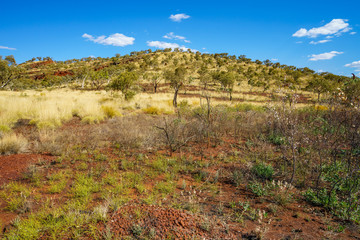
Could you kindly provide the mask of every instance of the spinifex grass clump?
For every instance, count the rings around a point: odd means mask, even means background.
[[[3,136],[0,135],[0,154],[14,154],[18,153],[23,152],[26,150],[27,144],[27,140],[22,136],[18,136],[14,134],[7,134]]]

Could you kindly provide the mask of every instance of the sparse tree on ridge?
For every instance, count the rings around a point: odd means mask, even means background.
[[[181,87],[183,87],[185,79],[186,73],[186,69],[182,66],[178,67],[174,70],[175,71],[171,70],[165,71],[164,74],[165,79],[170,82],[170,86],[175,90],[173,100],[173,106],[176,107],[177,107],[177,99],[178,93]]]
[[[116,77],[114,79],[110,84],[110,88],[116,91],[120,91],[123,93],[125,100],[129,100],[135,95],[135,91],[132,90],[132,89],[137,81],[138,81],[138,76],[137,74],[133,72],[126,71],[121,73]]]

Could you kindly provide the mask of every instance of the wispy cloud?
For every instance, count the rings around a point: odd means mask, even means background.
[[[319,41],[312,41],[309,43],[315,45],[324,43],[332,41],[330,40],[321,40]]]
[[[343,54],[343,52],[333,51],[329,52],[320,54],[313,54],[309,56],[311,58],[308,60],[312,61],[325,60],[329,60],[338,55]]]
[[[359,61],[355,61],[351,63],[345,65],[345,67],[348,67],[355,68],[355,72],[360,72],[360,59]]]
[[[0,49],[11,50],[16,50],[16,48],[13,48],[4,46],[0,46]]]
[[[104,35],[97,37],[95,37],[86,33],[82,35],[83,38],[88,39],[88,40],[99,44],[106,45],[118,46],[123,47],[128,45],[132,45],[134,42],[135,38],[126,36],[122,34],[118,33],[113,34],[107,37]]]
[[[304,28],[301,28],[291,36],[296,37],[304,37],[315,38],[321,35],[334,35],[338,36],[342,33],[350,31],[352,29],[347,22],[349,20],[343,19],[333,19],[332,21],[321,27],[316,28],[312,28],[308,30]]]
[[[358,32],[350,32],[351,35],[354,35]]]
[[[169,48],[173,49],[178,48],[184,51],[187,51],[189,49],[193,52],[197,52],[197,50],[188,48],[184,46],[180,46],[179,44],[175,43],[171,43],[159,41],[147,41],[147,44],[148,46],[162,49]]]
[[[170,32],[163,36],[163,38],[170,39],[181,40],[187,43],[190,43],[190,41],[186,39],[186,37],[178,35],[175,35],[174,32]]]
[[[169,18],[173,21],[177,22],[181,22],[183,19],[187,19],[191,17],[190,16],[186,14],[182,13],[180,14],[174,14],[176,15],[171,14],[171,16]]]

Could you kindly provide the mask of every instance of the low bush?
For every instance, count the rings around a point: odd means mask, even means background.
[[[94,116],[86,116],[80,120],[84,123],[89,124],[94,124],[98,123],[104,119],[102,117]]]
[[[107,118],[112,118],[118,116],[122,115],[115,109],[113,108],[115,107],[109,106],[102,106],[101,109]]]
[[[264,163],[258,163],[253,166],[251,171],[259,178],[265,180],[272,180],[274,172],[274,170],[272,166]]]
[[[149,107],[148,107],[144,109],[143,110],[144,113],[152,115],[158,115],[162,114],[163,111],[160,109],[156,107],[151,106]]]

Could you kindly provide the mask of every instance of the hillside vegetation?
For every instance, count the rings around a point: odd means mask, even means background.
[[[0,130],[0,236],[6,239],[358,239],[360,219],[360,113],[359,108],[360,80],[327,73],[316,73],[309,69],[283,65],[267,60],[263,62],[225,54],[205,54],[166,50],[133,52],[129,55],[109,58],[85,58],[80,60],[54,61],[50,58],[37,58],[18,65],[11,55],[0,61]]]

